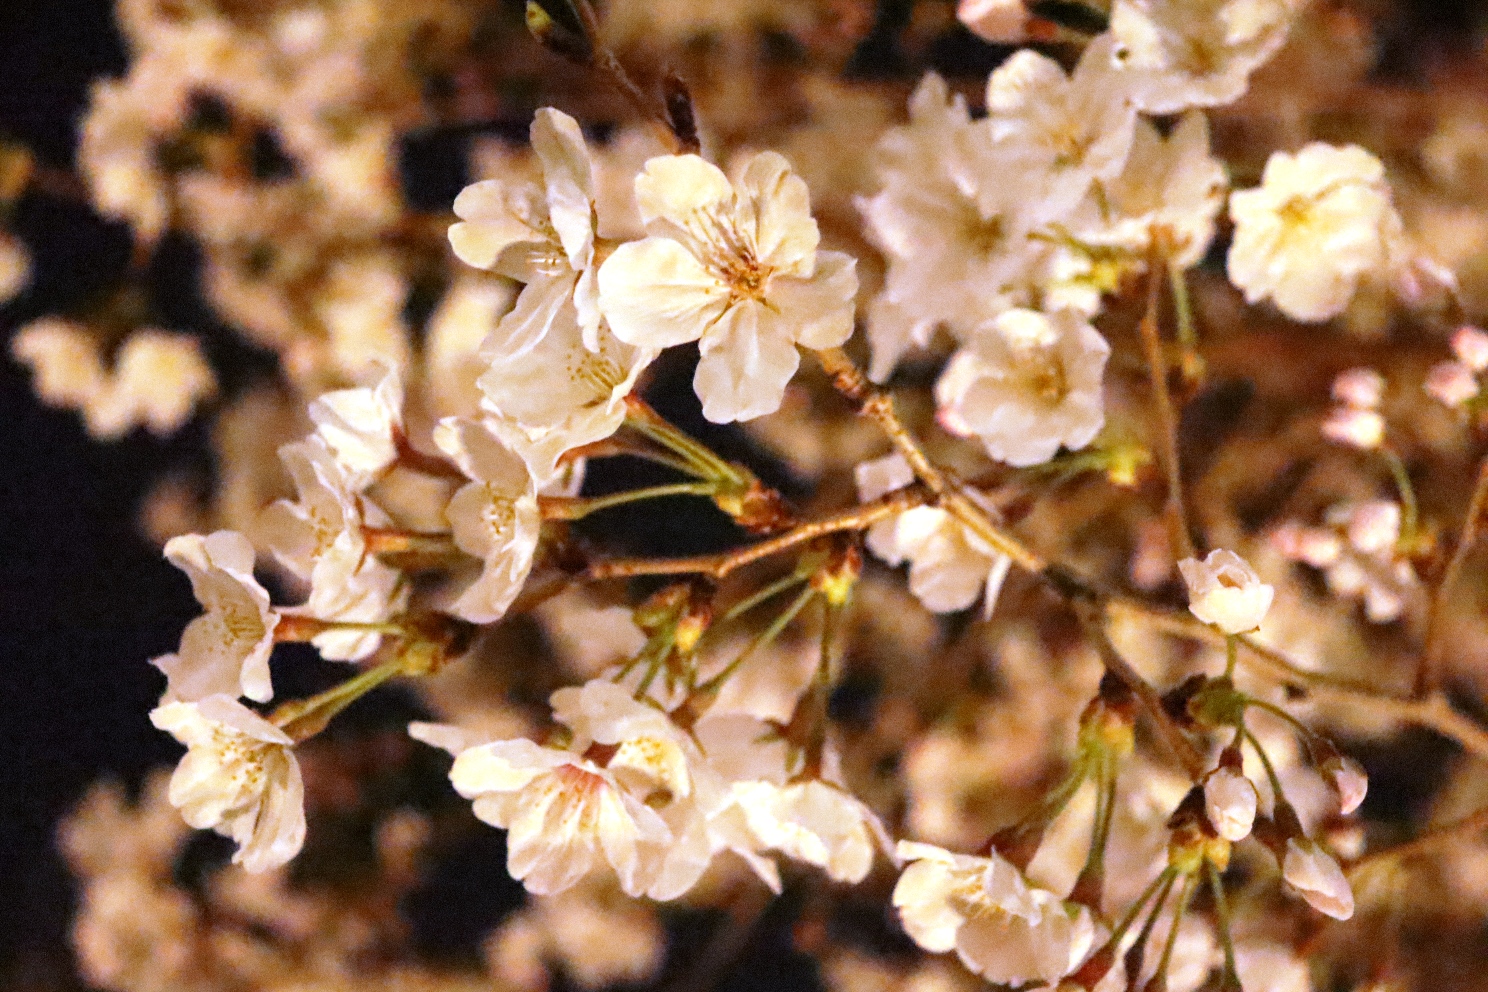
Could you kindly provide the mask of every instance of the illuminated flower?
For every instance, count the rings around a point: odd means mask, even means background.
[[[696,155],[663,156],[650,160],[635,182],[637,200],[650,237],[618,247],[599,270],[600,306],[617,338],[637,347],[660,349],[697,340],[702,354],[693,382],[706,418],[714,422],[747,420],[776,411],[799,361],[796,345],[823,350],[841,345],[852,334],[857,283],[853,259],[839,252],[818,251],[819,231],[810,213],[808,189],[782,156],[767,151],[749,158],[732,184],[721,170]]]
[[[1311,143],[1295,154],[1273,153],[1265,168],[1261,187],[1233,193],[1229,204],[1236,231],[1228,259],[1229,277],[1251,304],[1270,297],[1282,312],[1297,321],[1320,322],[1343,313],[1365,277],[1385,275],[1403,230],[1380,162],[1362,148]]]
[[[441,422],[434,431],[435,445],[456,461],[472,481],[457,490],[445,510],[457,548],[483,561],[481,576],[464,590],[451,609],[456,615],[473,623],[491,623],[501,618],[524,584],[531,569],[541,526],[536,483],[522,459],[479,423],[452,419]]]
[[[1217,548],[1202,561],[1190,557],[1178,563],[1178,568],[1188,588],[1191,612],[1200,620],[1210,624],[1230,636],[1257,630],[1270,607],[1274,594],[1274,588],[1262,582],[1246,561],[1233,552]]]
[[[1243,775],[1229,767],[1222,767],[1208,776],[1204,783],[1205,808],[1209,821],[1221,838],[1238,843],[1250,834],[1257,810],[1258,796],[1254,785]]]
[[[1299,4],[1293,0],[1117,0],[1111,12],[1110,29],[1115,41],[1113,59],[1128,81],[1136,106],[1151,114],[1170,114],[1192,107],[1207,107],[1229,104],[1245,94],[1251,73],[1268,60],[1283,43]]]
[[[933,613],[955,612],[970,607],[985,591],[984,612],[989,616],[1012,562],[940,507],[918,506],[872,525],[866,539],[871,551],[891,566],[910,561],[909,583],[912,593]],[[913,482],[913,471],[901,455],[895,454],[858,465],[855,472],[861,502],[869,502]]]
[[[1335,919],[1347,921],[1354,913],[1354,899],[1347,879],[1335,859],[1309,840],[1292,838],[1288,840],[1282,868],[1284,881],[1316,910]]]
[[[293,739],[228,695],[212,695],[195,702],[169,702],[152,711],[150,720],[189,748],[170,780],[169,799],[193,829],[211,829],[238,842],[233,861],[251,872],[262,872],[286,863],[302,848],[306,830],[301,772],[293,752]]]
[[[509,184],[501,180],[486,180],[467,187],[455,200],[454,211],[461,220],[449,229],[449,238],[456,255],[468,265],[496,271],[526,284],[513,311],[503,319],[505,344],[512,356],[531,348],[548,333],[560,312],[570,307],[590,343],[599,321],[593,271],[595,227],[592,163],[576,120],[549,107],[538,110],[530,129],[531,144],[543,168],[545,190]]]
[[[349,475],[354,489],[362,489],[395,462],[398,456],[398,441],[402,431],[403,388],[399,370],[389,367],[375,387],[361,387],[324,393],[309,405],[309,417],[316,426],[316,432]]]
[[[505,336],[509,328],[504,320],[480,348],[490,367],[478,380],[485,409],[504,441],[523,458],[538,481],[545,482],[555,473],[559,459],[568,451],[610,437],[621,425],[625,416],[625,400],[656,352],[621,343],[602,322],[593,335],[593,347],[588,345],[570,307],[557,313],[545,336],[525,352],[515,350]]]
[[[1089,43],[1073,73],[1068,76],[1054,60],[1027,49],[1018,51],[989,76],[986,93],[987,121],[977,132],[986,135],[999,152],[1035,182],[1018,188],[1017,195],[1031,201],[1034,213],[1042,222],[1064,218],[1080,201],[1095,180],[1113,180],[1123,171],[1133,139],[1137,115],[1125,90],[1125,81],[1112,66],[1110,38],[1103,36]]]
[[[319,436],[314,434],[306,440],[281,447],[280,456],[298,491],[298,501],[280,500],[264,510],[259,519],[261,532],[271,551],[290,572],[309,584],[309,594],[303,606],[282,611],[287,615],[302,615],[328,621],[381,622],[399,610],[408,592],[397,571],[367,552],[364,527],[383,528],[392,523],[383,511],[355,489],[355,481]],[[380,634],[354,631],[331,631],[317,635],[312,641],[326,659],[356,661],[372,653],[380,642]]]
[[[955,430],[978,436],[993,458],[1021,468],[1051,460],[1061,446],[1075,451],[1091,442],[1104,424],[1102,377],[1111,346],[1080,314],[1066,310],[1050,315],[1022,309],[1009,311],[977,330],[966,346],[953,357],[935,388],[944,421]]]
[[[1157,232],[1163,232],[1171,261],[1186,269],[1203,259],[1215,234],[1215,218],[1223,204],[1227,181],[1224,165],[1211,155],[1207,116],[1196,111],[1184,115],[1166,139],[1146,118],[1139,120],[1124,171],[1106,186],[1106,195],[1113,212],[1108,229],[1085,236],[1098,243],[1115,243],[1145,259]]]
[[[1029,885],[1018,870],[997,854],[985,858],[954,854],[931,845],[900,842],[897,854],[909,862],[895,887],[893,901],[910,936],[927,951],[940,952],[954,949],[968,969],[996,984],[1018,986],[1033,982],[1054,984],[1077,968],[1095,944],[1096,928],[1088,908],[1063,902],[1055,893]]]
[[[169,679],[166,699],[174,701],[196,701],[212,695],[241,696],[263,703],[272,697],[269,662],[279,617],[270,604],[270,597],[253,575],[255,552],[245,536],[231,531],[219,531],[209,535],[189,534],[171,539],[164,548],[165,557],[189,576],[195,597],[207,611],[186,626],[178,651],[152,661]]]
[[[952,96],[943,78],[928,73],[909,101],[909,123],[886,131],[874,152],[881,191],[858,201],[868,236],[889,260],[884,298],[900,311],[897,318],[915,323],[926,333],[938,321],[964,333],[1011,306],[1032,302],[1026,290],[1045,250],[1030,239],[1035,223],[1033,198],[1026,194],[1036,180],[985,137],[971,121],[961,96]],[[880,358],[875,344],[874,374],[884,377],[887,358]]]

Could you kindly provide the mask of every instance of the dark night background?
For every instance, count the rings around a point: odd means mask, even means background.
[[[171,468],[205,465],[205,430],[197,423],[168,443],[140,434],[107,446],[89,441],[76,414],[41,408],[32,396],[27,374],[9,359],[7,346],[0,364],[0,782],[0,984],[39,984],[66,967],[65,935],[72,894],[65,866],[52,849],[54,825],[88,784],[107,774],[134,780],[147,768],[173,761],[179,750],[144,718],[162,686],[145,659],[173,648],[185,623],[197,612],[187,582],[135,531],[136,510],[150,483]],[[25,142],[49,165],[68,168],[90,79],[122,73],[126,63],[121,41],[112,25],[109,0],[0,0],[0,137]],[[21,203],[13,227],[28,243],[36,265],[36,282],[19,300],[0,312],[6,342],[18,324],[45,313],[76,309],[124,269],[128,252],[127,231],[92,218],[85,209],[33,194]],[[1401,54],[1462,44],[1482,10],[1478,0],[1419,0],[1382,41],[1385,67]],[[209,351],[241,367],[225,371],[227,385],[253,372],[251,356],[209,332]],[[160,299],[155,303],[166,327],[190,327],[194,303]],[[167,249],[158,278],[169,286],[175,263]]]

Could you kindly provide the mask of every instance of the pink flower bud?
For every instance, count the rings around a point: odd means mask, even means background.
[[[1332,386],[1332,397],[1339,402],[1358,409],[1373,409],[1378,407],[1382,399],[1385,381],[1377,371],[1369,368],[1356,368],[1341,373],[1335,380]]]
[[[1471,368],[1461,362],[1452,361],[1440,363],[1432,367],[1427,374],[1424,384],[1425,391],[1438,401],[1451,408],[1457,408],[1467,403],[1478,395],[1480,388]]]
[[[1473,326],[1463,326],[1456,331],[1451,342],[1452,348],[1457,357],[1474,372],[1482,372],[1488,369],[1488,333]]]
[[[1368,786],[1367,774],[1362,766],[1356,761],[1345,756],[1329,761],[1322,770],[1340,797],[1340,814],[1347,816],[1357,810],[1366,797]]]
[[[1323,435],[1336,443],[1348,445],[1363,450],[1374,450],[1383,443],[1385,423],[1382,416],[1374,411],[1342,406],[1334,409],[1321,428]]]
[[[1028,23],[1031,19],[1023,0],[961,0],[957,9],[957,19],[974,34],[990,42],[1005,44],[1016,44],[1028,40]]]

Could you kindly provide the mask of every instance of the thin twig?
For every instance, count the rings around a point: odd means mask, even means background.
[[[1178,439],[1178,422],[1167,380],[1168,367],[1163,351],[1158,322],[1160,292],[1166,269],[1156,251],[1150,265],[1147,309],[1138,326],[1149,370],[1155,410],[1162,442],[1161,451],[1168,492],[1167,509],[1170,534],[1175,551],[1183,558],[1194,557],[1195,551],[1188,526],[1182,487]]]
[[[1206,769],[1204,759],[1193,744],[1167,713],[1155,689],[1124,659],[1111,641],[1106,631],[1106,617],[1093,604],[1077,604],[1076,611],[1087,634],[1096,648],[1106,669],[1122,681],[1136,696],[1148,713],[1157,729],[1159,735],[1192,780],[1199,781]]]
[[[1464,836],[1488,830],[1488,808],[1483,808],[1459,820],[1433,829],[1407,842],[1369,853],[1349,866],[1346,871],[1350,877],[1354,877],[1382,863],[1402,860],[1427,854]]]
[[[1418,667],[1413,693],[1419,698],[1426,698],[1437,690],[1440,677],[1443,627],[1442,621],[1451,593],[1470,554],[1478,541],[1483,514],[1488,505],[1488,456],[1480,464],[1477,480],[1456,546],[1437,587],[1428,612],[1426,644]]]
[[[773,538],[727,552],[683,558],[657,559],[618,559],[594,563],[582,574],[584,579],[591,581],[649,575],[699,574],[720,580],[742,567],[827,534],[865,530],[877,522],[925,503],[929,497],[920,489],[907,489],[892,493],[878,500],[826,518],[801,524]]]

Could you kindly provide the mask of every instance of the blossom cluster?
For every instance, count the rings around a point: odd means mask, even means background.
[[[894,98],[816,77],[798,93],[802,118],[763,121],[772,101],[739,98],[745,36],[784,31],[814,57],[840,46],[830,3],[528,5],[526,29],[582,80],[521,120],[526,140],[477,142],[463,191],[424,211],[399,181],[400,141],[459,106],[477,118],[502,100],[480,89],[505,23],[477,0],[270,2],[261,12],[122,0],[120,19],[135,52],[129,73],[94,90],[78,163],[93,209],[129,226],[144,256],[174,231],[202,246],[204,292],[222,319],[275,357],[283,381],[235,392],[194,336],[156,328],[128,285],[95,313],[31,321],[11,342],[44,403],[77,410],[95,437],[172,433],[197,415],[216,418],[210,500],[164,485],[148,500],[145,523],[202,608],[156,666],[166,683],[150,720],[187,750],[135,806],[97,792],[68,829],[67,852],[87,884],[77,932],[89,979],[114,988],[213,986],[316,988],[398,942],[394,895],[353,912],[287,873],[352,775],[326,769],[344,743],[322,733],[349,705],[395,679],[418,700],[396,735],[408,764],[448,760],[446,799],[468,830],[502,830],[507,872],[527,898],[486,940],[484,981],[539,991],[555,971],[584,988],[656,978],[666,957],[661,904],[740,908],[790,889],[811,892],[792,939],[816,946],[834,988],[965,987],[963,972],[1005,987],[1305,990],[1324,918],[1385,917],[1370,872],[1393,856],[1361,823],[1370,775],[1336,744],[1413,722],[1480,749],[1482,731],[1439,690],[1467,636],[1461,614],[1487,480],[1419,500],[1415,489],[1471,445],[1488,348],[1452,269],[1423,255],[1411,187],[1364,147],[1285,130],[1255,109],[1289,56],[1344,44],[1345,24],[1296,0],[1118,0],[1106,6],[963,0],[956,17],[982,38],[1020,47],[975,83],[928,72]],[[402,808],[377,827],[378,884],[407,895],[441,815]],[[930,958],[908,967],[831,945],[835,911],[867,902]],[[191,895],[166,870],[185,833],[166,813],[231,839],[236,865]],[[1394,363],[1356,333],[1377,309],[1444,331],[1429,360]],[[308,698],[284,698],[279,644],[305,643],[345,676]],[[712,61],[650,88],[626,69],[659,34]],[[162,935],[206,934],[174,959],[126,917],[131,898],[162,919]],[[633,503],[680,546],[656,548],[599,513]],[[0,240],[0,297],[26,284],[25,247]],[[690,372],[692,416],[663,417],[665,381]],[[700,519],[723,551],[682,554],[682,533]],[[642,463],[663,482],[616,489],[612,468]],[[1257,412],[1224,413],[1237,379],[1254,383]],[[608,81],[634,118],[611,130],[600,90]],[[320,923],[342,927],[325,956],[299,948]],[[442,981],[412,970],[378,977],[392,988]],[[1471,507],[1455,544],[1444,506]],[[1430,314],[1428,282],[1448,294],[1447,317]]]

